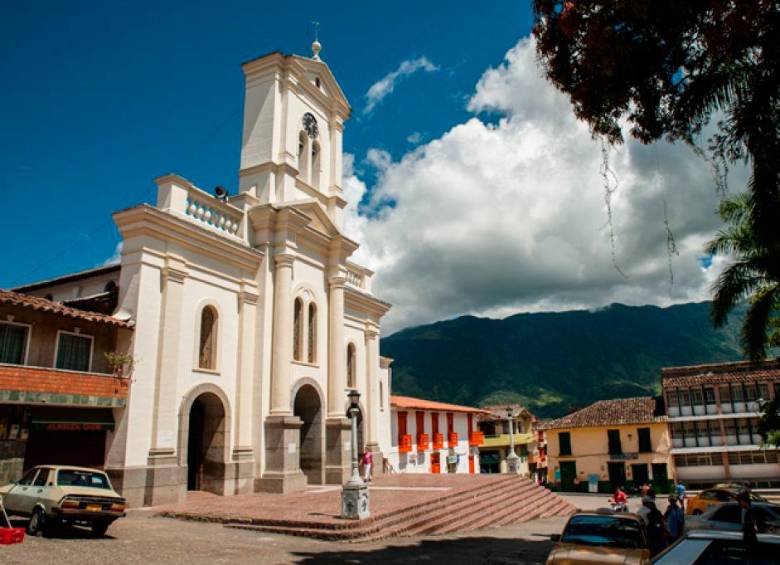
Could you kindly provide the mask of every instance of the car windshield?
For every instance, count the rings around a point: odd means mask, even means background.
[[[103,473],[97,472],[85,471],[69,469],[58,470],[58,478],[57,480],[58,486],[71,486],[86,487],[102,489],[110,489],[109,483],[107,478]]]
[[[644,546],[643,538],[639,523],[635,520],[610,516],[600,516],[585,515],[572,517],[567,526],[560,541],[568,543],[606,546],[637,549]]]

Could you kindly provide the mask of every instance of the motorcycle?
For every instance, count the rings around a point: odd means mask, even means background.
[[[621,512],[625,513],[629,511],[628,505],[628,501],[623,502],[619,502],[613,499],[615,498],[610,498],[608,501],[611,507],[614,512]]]

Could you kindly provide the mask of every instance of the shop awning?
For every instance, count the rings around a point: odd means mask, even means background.
[[[31,409],[31,418],[30,422],[33,429],[52,431],[90,431],[113,430],[115,425],[112,410],[103,408],[96,409],[55,407],[37,408]]]

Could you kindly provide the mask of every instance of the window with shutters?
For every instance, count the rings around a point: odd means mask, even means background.
[[[218,315],[216,309],[212,306],[205,306],[201,312],[199,346],[198,367],[202,369],[216,370],[217,366],[216,360],[217,352]]]
[[[92,336],[62,331],[58,331],[58,337],[55,367],[61,369],[89,372],[91,368],[92,352],[93,340]]]
[[[24,364],[26,359],[27,345],[30,326],[12,323],[2,322],[0,325],[0,363],[17,364]]]
[[[571,443],[570,432],[558,432],[559,444],[559,455],[563,456],[568,455],[572,455]]]
[[[610,454],[622,454],[622,449],[619,430],[608,430],[608,446]]]
[[[640,453],[652,452],[651,437],[650,428],[640,428],[637,430],[638,436],[638,448]]]

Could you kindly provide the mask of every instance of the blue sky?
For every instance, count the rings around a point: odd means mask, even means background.
[[[354,108],[345,133],[345,151],[355,155],[359,165],[369,148],[383,149],[397,160],[414,146],[407,139],[417,131],[420,143],[438,137],[470,115],[465,106],[484,70],[500,63],[505,53],[531,28],[530,3],[493,0],[476,6],[471,2],[299,2],[281,7],[277,2],[197,1],[147,2],[47,1],[25,2],[8,0],[0,5],[0,75],[4,89],[0,107],[0,188],[5,216],[2,230],[7,243],[0,266],[0,286],[5,288],[98,265],[112,254],[118,240],[110,212],[154,199],[153,177],[175,171],[207,189],[219,184],[236,191],[243,95],[240,63],[273,50],[309,55],[313,20],[321,21],[322,58],[329,64]],[[424,57],[440,70],[415,72],[397,83],[395,91],[365,115],[367,89],[405,61]],[[373,169],[367,166],[364,178],[371,188]]]

